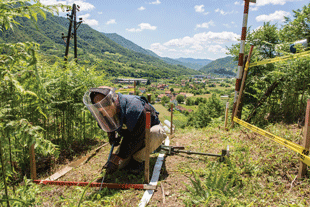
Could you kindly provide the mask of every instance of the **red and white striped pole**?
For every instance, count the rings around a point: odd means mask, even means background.
[[[235,90],[234,102],[233,109],[233,114],[236,109],[236,104],[238,97],[238,96],[240,89],[243,71],[244,54],[245,46],[246,35],[247,25],[248,16],[249,6],[249,2],[257,3],[256,2],[256,0],[245,0],[244,9],[243,22],[242,26],[241,39],[239,56],[238,61],[238,70],[236,79]],[[233,116],[232,115],[232,118],[233,120]]]

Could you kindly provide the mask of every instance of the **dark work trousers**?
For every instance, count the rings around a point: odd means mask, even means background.
[[[140,116],[132,132],[130,132],[126,129],[122,129],[120,134],[123,138],[121,143],[120,148],[118,155],[120,158],[125,159],[132,156],[134,154],[145,147],[145,136],[146,118],[145,111],[143,111]]]

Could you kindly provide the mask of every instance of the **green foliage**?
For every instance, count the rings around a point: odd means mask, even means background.
[[[287,42],[292,42],[306,38],[308,38],[308,44],[310,41],[310,13],[310,2],[308,5],[304,5],[302,9],[293,10],[294,15],[293,16],[293,20],[289,19],[291,18],[286,17],[286,21],[281,31],[280,32],[281,39],[282,39]]]
[[[198,70],[205,73],[220,74],[224,75],[233,76],[235,75],[234,71],[236,70],[237,65],[236,61],[233,61],[233,57],[229,56],[227,57],[218,59],[209,63],[205,66]]]
[[[170,99],[169,97],[165,96],[161,98],[161,103],[164,107],[166,103],[169,103]]]
[[[223,115],[224,111],[224,107],[222,102],[219,97],[217,97],[214,93],[207,101],[206,103],[200,102],[198,106],[198,110],[190,114],[190,116],[188,120],[188,125],[193,126],[197,128],[201,128],[205,127],[211,122],[213,118],[217,118]]]
[[[176,99],[178,102],[179,103],[183,103],[185,99],[183,95],[177,95]]]
[[[253,121],[254,123],[263,125],[271,121],[284,121],[288,123],[302,120],[304,116],[306,99],[310,97],[309,88],[310,82],[305,77],[309,76],[309,56],[287,61],[263,65],[250,68],[246,82],[246,86],[243,103],[243,107],[248,113],[244,114],[247,121]],[[254,49],[250,62],[254,62],[289,54],[289,46],[291,41],[298,40],[309,37],[309,12],[310,4],[304,6],[301,10],[294,11],[294,20],[286,18],[286,22],[280,30],[277,26],[268,22],[258,29],[249,32],[248,39],[248,43],[245,48],[245,54],[249,52],[250,44],[254,44]],[[239,45],[233,45],[229,50],[232,55],[237,59],[239,54]]]
[[[206,170],[199,172],[200,176],[194,171],[192,169],[193,179],[190,177],[191,185],[186,185],[188,191],[187,193],[190,197],[190,199],[187,199],[183,202],[188,206],[197,205],[202,204],[206,206],[211,202],[214,203],[218,203],[221,207],[229,202],[230,198],[235,197],[238,193],[240,186],[238,181],[237,176],[234,171],[229,165],[213,163],[208,170]]]
[[[190,97],[186,99],[186,104],[187,106],[191,106],[195,104],[195,102],[193,98],[191,97]]]

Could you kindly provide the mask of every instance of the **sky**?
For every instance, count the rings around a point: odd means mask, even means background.
[[[213,60],[227,56],[227,47],[238,43],[241,35],[244,7],[244,0],[76,0],[40,0],[44,4],[56,4],[60,3],[68,5],[75,3],[80,6],[80,10],[77,15],[83,18],[84,24],[87,24],[97,31],[107,33],[116,33],[121,36],[146,49],[153,50],[158,56],[173,58],[181,58],[209,59]],[[263,23],[268,21],[281,27],[285,16],[293,18],[293,10],[301,9],[305,5],[309,4],[309,0],[256,0],[256,3],[250,3],[250,8],[248,18],[248,27],[250,26],[251,30],[259,28]],[[67,13],[60,13],[59,16],[65,17]]]

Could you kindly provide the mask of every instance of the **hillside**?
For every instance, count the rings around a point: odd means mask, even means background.
[[[125,48],[113,41],[100,32],[97,31],[85,24],[81,24],[77,32],[78,58],[81,63],[97,64],[98,70],[104,70],[112,77],[117,76],[138,77],[149,77],[152,79],[161,78],[165,78],[182,75],[187,75],[200,74],[200,72],[178,65],[170,65],[156,57],[133,51]],[[55,61],[55,56],[62,58],[64,56],[65,44],[61,37],[61,33],[67,34],[68,30],[69,22],[66,18],[55,16],[48,13],[45,21],[42,17],[38,17],[37,28],[26,18],[16,18],[20,25],[15,27],[13,31],[11,30],[0,32],[0,42],[13,43],[20,41],[20,40],[38,42],[41,46],[41,51],[45,54],[43,57],[50,61]],[[73,39],[70,43],[69,60],[73,55]]]
[[[115,33],[103,33],[104,35],[110,39],[123,47],[133,51],[137,52],[154,57],[158,58],[169,64],[174,65],[180,65],[193,69],[197,70],[201,68],[202,66],[193,62],[184,60],[185,61],[179,61],[179,60],[166,57],[161,57],[159,56],[155,53],[150,50],[146,49],[143,48],[121,36]]]
[[[210,74],[214,74],[230,76],[234,76],[236,75],[237,63],[236,61],[233,61],[233,57],[229,56],[226,56],[228,57],[218,59],[214,61],[211,62],[205,66],[200,69],[199,71]]]
[[[184,63],[190,64],[194,67],[196,67],[192,69],[196,69],[198,70],[202,68],[204,66],[210,63],[211,62],[213,61],[209,59],[202,59],[186,58],[177,58],[179,59],[175,59],[177,60]]]
[[[110,39],[123,47],[143,54],[148,55],[159,58],[161,58],[153,52],[149,50],[147,50],[126,39],[123,37],[115,33],[103,33],[104,35]]]

